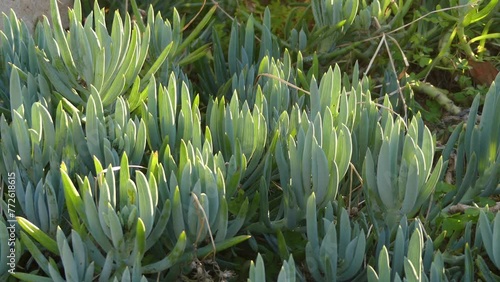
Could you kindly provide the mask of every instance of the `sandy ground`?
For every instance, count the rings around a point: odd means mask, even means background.
[[[0,15],[3,13],[9,15],[12,8],[14,10],[18,18],[23,20],[26,24],[31,32],[33,31],[36,24],[38,20],[42,18],[42,15],[46,15],[50,20],[50,1],[48,0],[0,0]],[[73,4],[73,0],[58,0],[63,26],[68,26],[68,22],[67,11],[68,7]],[[3,17],[0,17],[0,29],[3,29]]]

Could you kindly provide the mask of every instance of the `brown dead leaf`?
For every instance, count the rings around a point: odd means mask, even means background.
[[[471,67],[470,72],[471,77],[473,78],[476,83],[481,84],[486,86],[490,86],[491,84],[495,79],[499,71],[489,62],[488,61],[482,62],[480,62],[470,59],[469,58],[468,63]]]
[[[248,10],[248,11],[252,13],[255,12],[256,4],[255,5],[254,0],[245,0],[244,2],[246,7]]]

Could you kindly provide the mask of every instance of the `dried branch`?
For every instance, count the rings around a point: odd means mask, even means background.
[[[456,205],[450,206],[447,212],[450,214],[463,213],[465,212],[465,210],[473,208],[480,208],[476,206],[467,205],[463,204],[458,204]],[[496,202],[496,205],[491,207],[489,207],[489,211],[495,213],[500,211],[500,202]]]

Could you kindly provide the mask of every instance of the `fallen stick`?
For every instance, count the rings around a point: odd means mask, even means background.
[[[424,93],[428,96],[434,99],[441,105],[445,108],[445,110],[455,115],[459,114],[461,112],[461,108],[455,105],[454,102],[446,95],[450,93],[446,90],[438,88],[428,83],[424,82],[417,82],[411,85],[412,89],[418,92]]]
[[[467,205],[463,204],[457,204],[449,207],[447,212],[450,214],[460,213],[464,213],[466,209],[476,208],[483,209],[476,206]],[[496,202],[496,204],[495,206],[489,207],[489,211],[495,213],[499,211],[500,211],[500,202]]]

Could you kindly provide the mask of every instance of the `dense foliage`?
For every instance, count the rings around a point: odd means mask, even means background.
[[[149,1],[141,6],[131,0],[128,15],[128,1],[103,1],[97,2],[76,0],[66,29],[62,26],[55,0],[51,0],[51,23],[45,17],[32,34],[13,12],[5,19],[5,28],[0,33],[0,180],[2,187],[0,234],[0,279],[31,281],[216,281],[452,281],[500,281],[500,112],[500,76],[480,63],[498,53],[498,0],[481,3],[474,1],[394,1],[322,0],[300,1],[223,1],[188,5],[187,1]],[[436,116],[454,116],[459,121],[445,124],[437,139]],[[458,87],[438,85],[438,76],[457,78]],[[461,65],[448,72],[445,67]],[[467,70],[473,64],[476,73]],[[448,91],[456,91],[457,100]]]

